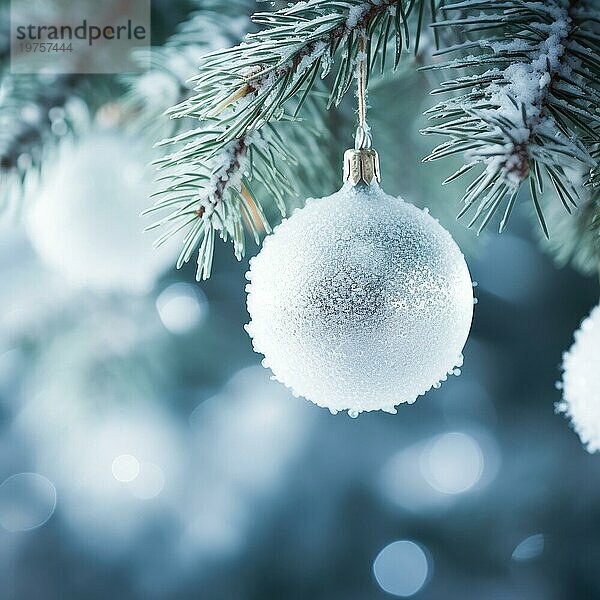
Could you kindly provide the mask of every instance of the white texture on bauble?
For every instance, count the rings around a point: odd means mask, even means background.
[[[337,193],[325,198],[308,200],[306,206],[276,228],[273,235],[266,237],[262,251],[250,263],[247,305],[252,320],[247,326],[255,351],[264,355],[263,365],[271,369],[275,378],[292,389],[294,393],[332,411],[347,410],[352,417],[363,411],[382,410],[394,413],[396,404],[413,402],[433,386],[437,387],[462,361],[461,353],[470,329],[473,309],[472,282],[462,253],[448,232],[425,211],[386,194],[375,184],[353,187],[347,183]]]
[[[600,306],[596,306],[582,323],[580,329],[575,332],[574,337],[575,341],[568,352],[563,355],[563,376],[562,381],[563,401],[557,404],[557,410],[566,414],[571,420],[573,426],[587,450],[591,453],[600,450],[600,372],[598,360],[600,353]]]

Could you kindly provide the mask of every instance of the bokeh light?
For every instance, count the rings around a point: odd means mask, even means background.
[[[116,480],[122,482],[130,482],[136,479],[140,472],[140,465],[138,459],[129,454],[118,455],[113,461],[112,466],[112,472]]]
[[[409,540],[399,540],[389,544],[380,551],[373,564],[373,571],[378,584],[385,591],[396,596],[407,597],[414,595],[421,590],[427,581],[430,570],[429,562],[426,554],[419,544]]]
[[[383,465],[376,480],[376,484],[381,495],[394,505],[415,513],[432,512],[442,510],[452,503],[458,502],[463,495],[487,486],[497,475],[501,460],[501,456],[497,443],[489,430],[478,428],[466,431],[449,431],[419,441],[395,452]]]
[[[431,486],[442,493],[451,494],[457,494],[467,491],[477,483],[481,476],[484,468],[484,459],[482,451],[478,443],[473,437],[461,432],[450,432],[435,438],[425,450],[422,456],[422,466],[424,477]]]
[[[539,533],[527,537],[520,542],[515,548],[512,554],[512,559],[518,562],[522,562],[534,559],[540,556],[544,549],[545,542],[543,534]]]
[[[55,487],[51,481],[40,474],[27,472],[13,475],[7,478],[0,486],[0,526],[11,532],[31,530],[44,524],[51,518],[56,506],[57,496]]]
[[[208,305],[205,295],[199,288],[186,283],[179,282],[168,286],[157,298],[156,305],[160,318],[165,328],[170,332],[176,334],[184,334],[197,327],[207,313]]]

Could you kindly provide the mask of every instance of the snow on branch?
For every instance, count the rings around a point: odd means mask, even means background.
[[[249,231],[258,245],[261,234],[270,232],[271,228],[260,195],[254,190],[257,183],[268,190],[282,216],[286,211],[286,199],[295,195],[288,173],[289,167],[296,165],[295,159],[287,149],[287,145],[269,125],[260,131],[254,131],[222,145],[219,140],[223,130],[210,126],[186,132],[173,139],[183,147],[157,161],[159,166],[171,165],[163,180],[164,188],[158,195],[156,203],[145,213],[166,212],[165,216],[150,227],[171,226],[156,242],[158,246],[180,231],[185,230],[182,249],[177,264],[178,269],[189,260],[198,247],[197,279],[206,279],[210,276],[216,235],[233,242],[235,256],[240,259],[245,255],[245,230]]]
[[[546,237],[548,232],[541,205],[544,184],[549,181],[567,212],[571,213],[581,195],[580,173],[595,167],[593,153],[599,141],[600,123],[600,57],[599,14],[593,3],[582,0],[502,0],[497,2],[468,0],[443,6],[447,16],[461,10],[460,18],[435,23],[436,27],[449,26],[463,30],[466,41],[441,51],[437,55],[459,53],[461,57],[428,68],[445,72],[449,69],[467,71],[466,75],[445,81],[432,94],[455,92],[455,97],[441,102],[427,113],[433,124],[424,130],[424,134],[440,134],[450,139],[436,148],[425,160],[433,160],[456,154],[464,155],[465,165],[448,178],[446,183],[480,167],[480,172],[467,188],[459,217],[474,208],[470,226],[479,223],[479,231],[487,225],[501,205],[505,204],[500,230],[505,227],[523,183],[528,182],[536,213]]]

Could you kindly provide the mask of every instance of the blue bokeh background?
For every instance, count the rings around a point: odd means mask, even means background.
[[[423,110],[430,106],[428,75],[402,74],[371,84],[371,124],[382,159],[384,189],[428,208],[453,234],[466,255],[479,299],[461,373],[413,404],[400,406],[397,414],[331,415],[270,380],[244,331],[247,258],[237,263],[228,245],[218,242],[212,279],[196,284],[193,264],[161,273],[148,293],[98,292],[67,280],[36,251],[22,217],[45,183],[0,221],[0,598],[14,600],[198,599],[207,600],[377,600],[396,596],[432,600],[564,600],[600,597],[600,458],[587,453],[563,416],[554,414],[562,353],[570,347],[577,326],[599,299],[597,281],[565,268],[558,270],[540,246],[525,194],[506,233],[477,236],[454,219],[460,186],[439,187],[452,165],[421,165],[432,142],[419,136]],[[352,98],[328,119],[321,142],[336,166],[352,136]],[[311,194],[324,196],[336,189],[337,167],[323,164],[323,178],[306,182]]]

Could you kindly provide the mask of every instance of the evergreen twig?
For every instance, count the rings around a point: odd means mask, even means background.
[[[479,230],[486,226],[500,207],[505,206],[499,230],[505,227],[520,190],[527,181],[538,219],[546,236],[548,232],[541,204],[546,182],[553,189],[567,212],[571,213],[582,193],[582,186],[577,183],[581,172],[594,166],[593,153],[599,142],[600,120],[600,22],[591,2],[583,0],[504,0],[493,2],[486,0],[466,0],[445,5],[444,10],[449,19],[436,22],[434,27],[450,27],[461,30],[466,41],[440,51],[438,55],[459,54],[458,58],[428,67],[440,71],[459,70],[467,73],[444,82],[433,94],[454,92],[455,96],[438,104],[427,113],[433,123],[423,133],[444,135],[447,139],[424,160],[434,160],[456,154],[464,154],[466,164],[446,181],[451,181],[467,173],[476,174],[463,197],[461,215],[473,212],[469,225],[479,224]],[[450,18],[458,12],[458,18]]]

